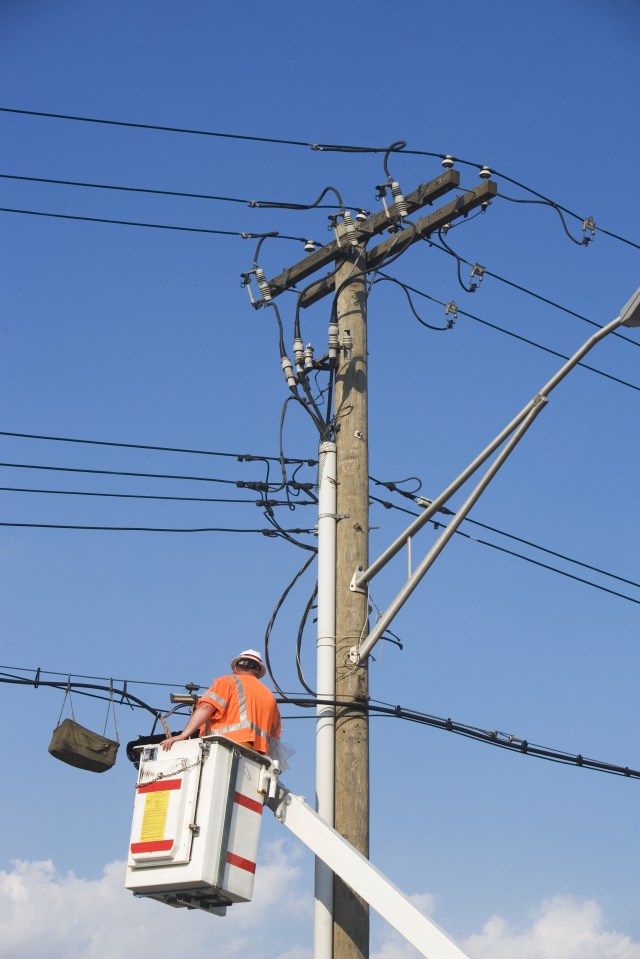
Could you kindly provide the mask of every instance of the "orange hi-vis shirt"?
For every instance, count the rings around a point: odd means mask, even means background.
[[[273,694],[257,677],[249,673],[243,673],[223,676],[215,680],[211,687],[198,701],[197,705],[205,703],[213,707],[214,711],[208,721],[200,727],[199,735],[217,734],[222,735],[240,744],[249,746],[263,754],[268,754],[271,741],[280,737],[281,729],[281,722],[279,710]]]

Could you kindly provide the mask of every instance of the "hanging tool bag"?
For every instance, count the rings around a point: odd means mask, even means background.
[[[68,686],[58,722],[52,736],[48,751],[54,757],[72,766],[94,772],[103,772],[109,769],[115,764],[120,739],[115,741],[86,728],[76,722],[75,717],[59,722],[68,695],[73,717],[73,707],[71,703],[70,690]],[[111,694],[110,706],[113,710],[115,724],[115,710]],[[116,727],[116,737],[118,737],[117,726]]]

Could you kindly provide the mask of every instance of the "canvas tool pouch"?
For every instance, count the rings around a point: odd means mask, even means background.
[[[58,724],[53,733],[48,751],[54,757],[72,766],[94,772],[103,772],[111,768],[115,764],[119,743],[82,726],[73,719],[65,718],[61,723],[58,719]],[[70,694],[68,689],[64,699]],[[111,698],[110,705],[114,706]]]

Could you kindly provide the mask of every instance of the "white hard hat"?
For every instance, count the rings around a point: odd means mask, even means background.
[[[261,678],[265,675],[266,669],[263,663],[260,653],[257,650],[249,649],[242,652],[231,661],[231,667],[233,671],[241,660],[246,659],[256,663],[260,667],[258,677]]]

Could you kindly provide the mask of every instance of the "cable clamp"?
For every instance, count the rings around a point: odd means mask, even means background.
[[[445,305],[445,317],[447,325],[447,328],[451,329],[457,320],[458,314],[458,309],[456,304],[453,300]]]
[[[591,240],[595,238],[596,228],[595,220],[589,216],[583,220],[582,228],[583,234],[583,244],[587,245]]]

